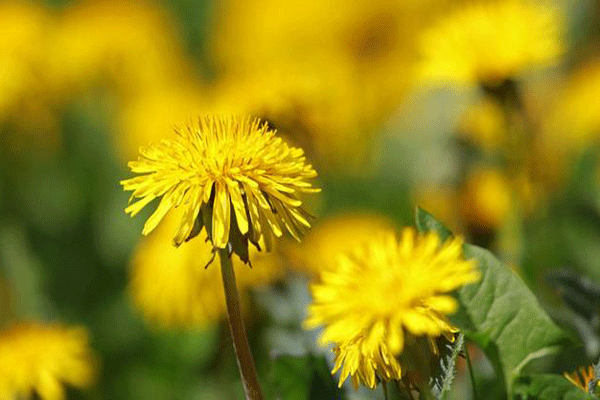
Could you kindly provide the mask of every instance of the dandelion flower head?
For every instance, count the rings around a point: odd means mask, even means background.
[[[146,90],[138,96],[130,98],[123,104],[123,109],[119,117],[119,128],[116,132],[115,142],[118,146],[119,154],[125,163],[138,155],[140,146],[163,139],[174,137],[173,128],[178,120],[182,122],[189,120],[189,116],[198,110],[206,107],[205,95],[197,82],[191,79],[187,79],[179,82],[150,90]],[[171,132],[170,137],[164,137],[164,132]]]
[[[67,328],[54,325],[46,325],[22,323],[13,326],[0,333],[0,399],[5,400],[17,398],[28,398],[34,391],[42,400],[61,400],[65,398],[64,384],[80,388],[87,388],[93,384],[95,377],[95,366],[94,357],[89,347],[87,331],[82,328]]]
[[[321,271],[335,269],[337,254],[349,252],[370,238],[374,232],[393,228],[393,223],[385,217],[378,214],[360,211],[354,211],[333,216],[322,221],[310,231],[300,244],[291,244],[290,257],[293,261],[292,265],[301,271],[315,277],[319,276]]]
[[[462,254],[462,239],[454,238],[441,245],[438,237],[433,232],[419,237],[412,228],[404,228],[399,239],[395,231],[389,230],[381,232],[353,252],[338,256],[336,269],[321,273],[322,281],[312,286],[313,301],[305,325],[310,328],[324,325],[324,331],[320,339],[322,346],[332,342],[335,346],[336,360],[333,373],[341,368],[340,386],[350,375],[355,388],[361,383],[373,389],[378,380],[398,380],[404,376],[406,367],[399,356],[419,337],[425,337],[431,342],[444,334],[450,341],[457,330],[445,317],[456,310],[458,302],[448,293],[480,278],[473,261],[466,261]]]
[[[62,9],[56,31],[52,34],[48,62],[49,74],[64,96],[68,96],[95,85],[109,83],[110,87],[126,97],[139,94],[175,80],[187,74],[189,69],[187,65],[184,49],[175,17],[169,13],[168,9],[150,2],[91,0],[80,2],[76,2]]]
[[[131,199],[139,199],[126,208],[126,212],[134,216],[153,200],[162,197],[156,211],[148,218],[142,234],[150,233],[170,210],[181,206],[185,210],[173,242],[178,245],[196,235],[204,228],[214,248],[225,248],[230,242],[234,252],[247,262],[247,245],[248,241],[259,247],[258,240],[263,239],[267,250],[271,248],[274,237],[280,237],[285,229],[297,239],[310,226],[307,213],[302,209],[299,194],[319,191],[306,180],[316,176],[315,170],[306,162],[302,149],[290,147],[260,120],[243,117],[209,115],[199,119],[198,123],[179,130],[176,140],[164,140],[157,144],[140,150],[141,155],[137,161],[128,163],[131,170],[142,175],[122,181],[123,189],[133,191]]]
[[[481,83],[492,86],[499,84],[504,80],[514,77],[531,68],[546,67],[556,62],[563,52],[563,44],[561,38],[561,23],[556,9],[547,4],[522,0],[508,0],[495,2],[470,4],[452,13],[425,31],[421,35],[420,51],[423,58],[422,74],[423,78],[438,81],[465,83]]]
[[[201,232],[196,240],[191,241],[186,246],[175,247],[170,244],[168,239],[179,222],[179,211],[166,216],[164,221],[137,246],[131,262],[129,291],[134,304],[149,325],[164,329],[203,329],[221,320],[226,314],[224,291],[219,268],[206,268],[211,258],[211,244],[206,241],[206,232]],[[277,260],[276,252],[267,253],[259,252],[251,247],[248,252],[254,268],[250,269],[237,258],[232,258],[243,309],[246,304],[248,290],[263,287],[275,282],[283,277],[284,270]]]
[[[543,164],[544,179],[549,182],[548,186],[552,188],[563,188],[572,170],[575,159],[600,141],[600,110],[595,106],[600,88],[600,60],[596,59],[587,62],[569,77],[548,111],[547,117],[542,121],[543,127],[540,131],[540,137],[537,141],[539,154],[535,154]]]

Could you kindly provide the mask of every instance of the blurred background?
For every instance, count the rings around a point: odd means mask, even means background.
[[[303,148],[319,174],[320,196],[307,202],[306,209],[316,216],[314,227],[301,245],[285,239],[272,254],[251,254],[253,270],[239,262],[235,267],[244,297],[253,351],[269,398],[281,396],[283,383],[273,379],[273,360],[287,354],[330,354],[315,344],[316,333],[300,329],[310,297],[307,284],[332,263],[336,252],[351,248],[380,227],[413,225],[414,206],[421,206],[471,242],[489,248],[525,280],[554,319],[583,343],[588,363],[600,356],[600,101],[600,2],[593,0],[518,1],[514,0],[302,0],[45,1],[0,2],[0,330],[25,321],[86,327],[98,362],[97,383],[86,390],[68,388],[68,399],[242,399],[236,363],[224,316],[224,303],[217,264],[205,268],[211,248],[199,239],[176,250],[171,244],[172,221],[165,221],[149,238],[141,235],[144,216],[129,218],[123,211],[129,199],[118,182],[131,176],[126,163],[137,158],[139,147],[174,135],[174,130],[207,113],[249,114],[262,118],[293,144]],[[496,399],[504,396],[483,356],[479,354],[479,383]],[[454,398],[468,398],[470,392],[459,377]],[[349,391],[349,398],[366,398],[369,393]]]

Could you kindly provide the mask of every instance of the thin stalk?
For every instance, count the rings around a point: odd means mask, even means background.
[[[227,249],[219,249],[219,257],[221,261],[221,268],[227,308],[228,320],[239,369],[244,387],[245,395],[247,400],[262,400],[263,398],[248,341],[246,332],[241,313],[240,301],[234,272],[232,262],[228,253]]]
[[[470,378],[472,387],[473,397],[474,400],[478,400],[477,392],[476,388],[475,379],[473,372],[472,365],[470,359],[468,348],[466,342],[464,347],[465,353],[465,357],[467,366],[469,373]]]

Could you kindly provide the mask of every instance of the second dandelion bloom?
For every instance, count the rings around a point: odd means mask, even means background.
[[[458,305],[450,292],[466,284],[478,281],[480,274],[474,261],[464,259],[462,252],[462,239],[454,238],[442,244],[434,232],[419,237],[413,228],[405,228],[399,237],[394,230],[383,230],[353,252],[339,255],[335,270],[323,272],[321,282],[312,286],[313,303],[309,308],[309,316],[306,322],[307,327],[325,326],[320,340],[323,345],[333,343],[336,356],[334,372],[341,369],[340,385],[350,376],[356,389],[361,383],[371,388],[375,387],[378,381],[388,381],[401,380],[417,362],[409,358],[414,346],[425,338],[433,353],[437,352],[435,341],[443,335],[451,341],[458,329],[449,322],[447,315],[456,311]]]
[[[144,235],[151,232],[171,208],[182,207],[184,212],[173,242],[178,245],[195,236],[204,228],[214,247],[224,249],[229,243],[232,250],[247,262],[248,240],[258,247],[259,239],[263,238],[268,250],[274,238],[281,236],[286,229],[296,239],[310,226],[307,213],[302,209],[299,194],[318,191],[307,180],[316,176],[315,170],[306,161],[302,149],[290,147],[270,129],[267,124],[249,117],[217,116],[210,115],[202,118],[196,123],[179,130],[177,140],[165,140],[153,146],[141,149],[141,155],[138,161],[128,163],[132,171],[141,175],[121,182],[125,190],[133,190],[132,199],[139,198],[125,210],[134,216],[154,199],[162,197],[157,209],[148,219],[143,230]]]

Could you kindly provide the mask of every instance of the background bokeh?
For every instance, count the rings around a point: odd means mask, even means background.
[[[379,227],[413,225],[415,206],[423,207],[470,242],[489,248],[524,279],[553,318],[582,342],[587,364],[600,356],[600,101],[600,2],[593,0],[520,1],[507,0],[356,0],[176,0],[168,1],[12,1],[0,3],[0,328],[21,321],[53,322],[87,327],[100,366],[96,386],[86,390],[68,389],[68,399],[234,399],[243,396],[224,316],[223,296],[216,264],[205,268],[211,249],[200,237],[176,250],[171,245],[169,220],[146,239],[141,234],[145,214],[132,219],[123,212],[129,198],[118,182],[131,176],[126,164],[137,157],[139,147],[172,136],[176,129],[207,113],[249,114],[262,118],[293,144],[303,148],[318,172],[322,193],[306,203],[315,225],[301,245],[285,239],[272,255],[251,255],[252,267],[236,264],[253,348],[268,397],[277,398],[278,382],[272,380],[272,360],[284,354],[327,354],[315,344],[316,333],[300,328],[310,298],[307,283],[333,262],[335,252],[350,249]],[[483,354],[477,357],[480,384],[491,396],[504,397]],[[460,369],[454,398],[467,398],[470,394]],[[349,390],[350,399],[366,393]]]

